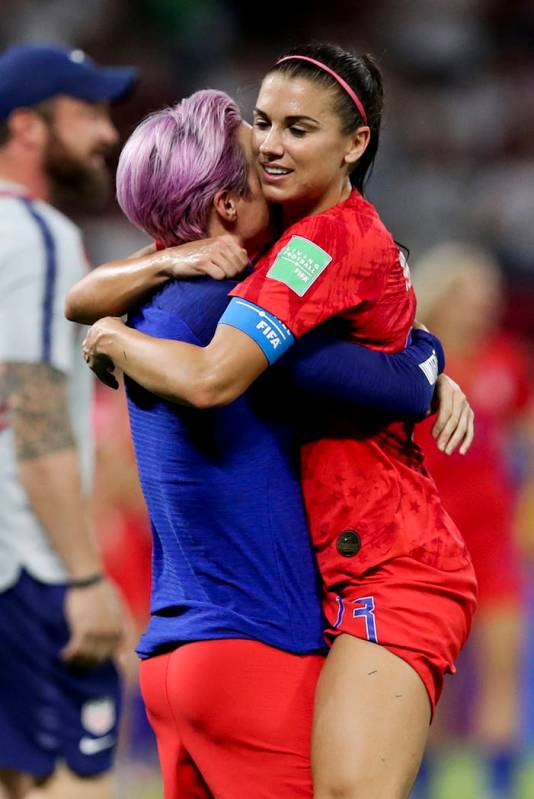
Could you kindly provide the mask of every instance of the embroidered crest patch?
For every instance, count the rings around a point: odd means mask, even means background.
[[[109,697],[101,697],[103,698],[89,700],[84,703],[81,710],[81,721],[84,729],[93,735],[102,735],[110,731],[115,723],[116,715],[114,702]]]
[[[293,236],[288,243],[280,252],[268,272],[267,276],[286,285],[299,296],[303,296],[332,260],[331,256],[312,241],[300,236]]]

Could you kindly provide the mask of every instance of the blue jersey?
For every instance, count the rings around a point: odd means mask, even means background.
[[[289,420],[269,415],[260,385],[226,407],[201,411],[160,400],[129,380],[127,388],[132,433],[142,487],[150,515],[153,537],[153,578],[150,622],[137,650],[142,658],[186,641],[225,638],[250,638],[296,653],[313,652],[323,647],[318,578],[307,527],[299,481],[298,454]],[[199,280],[168,283],[133,316],[130,324],[146,334],[204,345],[211,340],[217,323],[228,302],[227,292],[234,283]]]
[[[322,624],[317,573],[309,539],[299,480],[299,446],[289,410],[291,396],[297,391],[314,392],[314,407],[321,408],[325,399],[337,401],[343,413],[357,413],[356,404],[387,414],[424,415],[432,398],[432,380],[424,366],[434,358],[443,366],[440,342],[427,333],[414,333],[415,342],[408,350],[395,355],[377,354],[317,331],[304,338],[242,397],[226,407],[202,411],[161,400],[130,380],[126,380],[131,426],[141,482],[151,521],[153,537],[153,573],[151,620],[137,651],[144,658],[187,641],[234,637],[251,638],[298,654],[322,649]],[[172,282],[153,295],[132,317],[129,324],[148,335],[204,345],[210,342],[235,282],[204,280]]]

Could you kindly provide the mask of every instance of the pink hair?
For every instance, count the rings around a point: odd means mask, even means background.
[[[117,172],[117,197],[119,205],[130,221],[153,238],[170,246],[206,236],[207,221],[215,193],[221,189],[236,191],[242,195],[248,190],[246,158],[237,137],[242,120],[239,109],[232,99],[223,92],[211,90],[199,91],[172,107],[165,108],[148,116],[133,132],[121,152]]]

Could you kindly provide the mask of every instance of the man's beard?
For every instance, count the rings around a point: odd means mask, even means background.
[[[48,142],[44,157],[44,169],[50,180],[52,204],[62,209],[73,212],[83,212],[100,211],[105,207],[110,197],[112,184],[111,177],[106,165],[96,166],[83,161],[78,157],[73,156],[51,127]]]

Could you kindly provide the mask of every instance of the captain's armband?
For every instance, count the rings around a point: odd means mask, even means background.
[[[289,330],[275,315],[248,301],[235,296],[231,301],[220,320],[219,324],[225,324],[239,329],[255,341],[265,355],[271,365],[276,361],[291,347],[295,340],[294,336]]]

